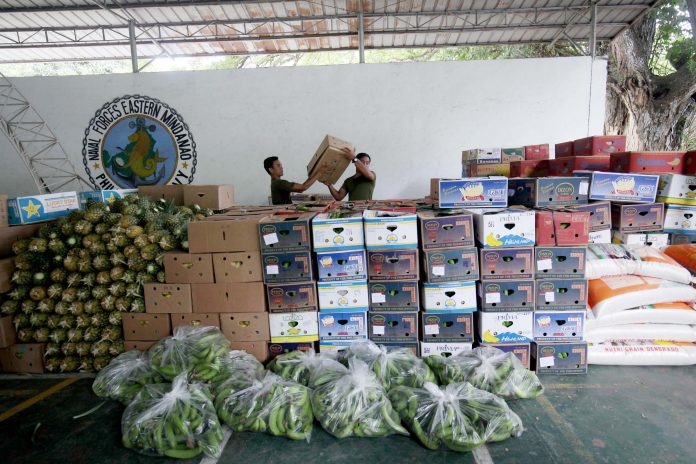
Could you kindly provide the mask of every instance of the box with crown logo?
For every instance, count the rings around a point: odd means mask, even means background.
[[[423,253],[423,260],[425,281],[431,283],[475,280],[479,279],[478,250],[474,247],[469,248],[455,248],[444,250],[428,250]]]
[[[569,278],[567,279],[547,279],[537,281],[536,310],[543,310],[569,311],[586,309],[588,300],[588,284],[587,280],[580,278]]]
[[[588,367],[587,362],[587,353],[588,347],[586,342],[576,341],[572,342],[538,342],[533,344],[532,354],[537,374],[558,374],[562,375],[573,374],[587,374]]]
[[[418,213],[421,235],[421,246],[423,250],[467,247],[471,247],[475,245],[473,222],[471,213],[456,211],[449,212],[445,211],[436,211],[426,210]]]
[[[623,233],[634,232],[661,231],[663,227],[664,217],[664,203],[653,203],[651,204],[621,205],[618,204],[612,205],[612,221],[613,229]]]
[[[262,256],[263,275],[265,283],[280,283],[301,282],[313,280],[311,252],[287,252],[264,254]]]
[[[370,309],[374,310],[389,311],[395,311],[416,310],[420,309],[419,286],[417,281],[390,281],[386,282],[369,282]]]
[[[590,213],[589,226],[589,231],[594,232],[609,229],[612,227],[611,218],[611,203],[607,201],[598,201],[583,205],[576,205],[567,207],[566,209],[577,211],[586,211]]]
[[[486,178],[444,179],[440,179],[439,184],[439,201],[438,205],[440,208],[501,207],[507,206],[508,179],[503,177],[491,177]]]
[[[370,340],[377,342],[417,342],[419,334],[419,313],[414,311],[402,312],[384,312],[370,311],[368,314],[368,332]]]
[[[273,313],[318,311],[318,303],[317,294],[314,282],[304,282],[302,283],[280,284],[268,284],[266,287],[269,311]]]
[[[633,203],[654,203],[655,201],[659,179],[658,175],[629,174],[601,172],[593,172],[590,188],[590,194],[589,198],[592,200],[606,200],[618,202]]]
[[[258,226],[261,250],[262,253],[268,253],[284,251],[310,251],[312,244],[310,234],[310,226],[314,213],[295,213],[291,214],[277,213],[260,219]]]
[[[506,280],[529,279],[533,278],[534,274],[534,247],[521,247],[517,248],[487,249],[480,249],[480,258],[481,280]]]
[[[491,312],[526,311],[533,310],[535,306],[535,289],[536,282],[531,279],[527,280],[517,280],[483,281],[479,283],[479,298],[481,311]]]
[[[587,203],[588,199],[589,181],[583,178],[575,177],[550,177],[548,178],[517,178],[509,179],[509,196],[508,201],[510,205],[519,205],[533,207],[560,206],[583,204]]]
[[[418,250],[414,249],[404,249],[398,250],[368,251],[368,267],[367,271],[370,282],[398,280],[418,280],[419,276],[419,265]]]
[[[525,368],[530,369],[531,343],[508,344],[482,343],[481,346],[491,346],[501,350],[506,353],[511,352],[517,357]]]
[[[420,314],[422,335],[421,340],[428,342],[474,342],[473,329],[473,313],[469,312],[443,311],[441,312],[423,312]]]

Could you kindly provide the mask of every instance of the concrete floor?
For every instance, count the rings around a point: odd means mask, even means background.
[[[332,463],[341,464],[370,464],[414,462],[443,463],[637,463],[696,463],[696,367],[668,368],[664,367],[642,368],[593,366],[588,376],[544,376],[542,380],[548,391],[538,399],[509,402],[522,419],[526,430],[520,438],[490,445],[474,453],[463,454],[444,451],[429,451],[407,436],[376,439],[335,439],[316,426],[311,443],[296,442],[263,434],[232,434],[219,463],[288,464]],[[91,391],[91,378],[79,378],[65,387],[70,378],[0,377],[0,461],[6,463],[158,463],[172,460],[143,456],[123,448],[120,442],[120,421],[123,405],[108,401],[94,413],[78,419],[72,418],[102,403]],[[57,385],[63,388],[10,417],[6,417],[13,408]]]

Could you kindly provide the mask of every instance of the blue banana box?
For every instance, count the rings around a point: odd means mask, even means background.
[[[589,183],[586,178],[574,177],[544,177],[542,178],[515,178],[509,179],[508,188],[509,198],[507,202],[511,205],[520,205],[532,207],[564,206],[586,204],[588,200]]]
[[[536,311],[534,314],[534,341],[579,341],[583,339],[584,335],[585,311]]]
[[[77,192],[63,192],[40,195],[19,197],[7,199],[9,220],[10,225],[28,224],[52,220],[68,215],[71,211],[80,209],[80,205]]]
[[[322,310],[319,314],[319,334],[320,340],[347,340],[367,337],[368,330],[367,327],[367,310]]]
[[[664,221],[664,232],[680,234],[692,234],[696,233],[696,207],[692,206],[678,205],[667,205],[666,207]]]
[[[620,173],[593,172],[591,181],[589,198],[592,200],[606,200],[618,202],[635,203],[654,203],[656,197],[659,180],[659,175],[632,174]]]
[[[266,285],[269,311],[273,313],[318,311],[318,305],[317,292],[314,282],[304,282],[293,284],[272,284]]]
[[[319,306],[321,311],[329,310],[333,311],[340,310],[367,310],[369,305],[368,288],[367,281],[360,281],[318,282],[318,289]]]
[[[481,249],[480,270],[481,268],[481,280],[506,280],[529,279],[533,278],[534,274],[534,247],[521,247],[519,248],[507,248]]]
[[[276,251],[310,251],[312,247],[311,234],[311,223],[314,213],[298,213],[296,214],[277,214],[271,215],[260,220],[258,225],[260,244],[262,253],[268,253]]]
[[[481,311],[494,312],[519,311],[528,311],[533,310],[535,306],[536,289],[536,282],[531,279],[526,280],[514,280],[482,281],[479,285],[479,293],[480,307]]]
[[[440,179],[439,184],[439,200],[438,207],[443,208],[486,207],[484,208],[506,207],[508,203],[508,178],[476,178],[454,179]]]
[[[478,249],[474,247],[469,248],[455,248],[444,250],[426,250],[423,254],[425,281],[430,283],[445,282],[453,282],[473,280],[479,280]]]
[[[581,278],[585,276],[586,268],[586,264],[587,248],[583,246],[560,247],[556,246],[536,246],[535,251],[536,272],[534,276],[538,279],[557,278]]]
[[[111,203],[118,199],[122,199],[127,196],[137,194],[138,190],[136,189],[114,189],[112,190],[100,190],[79,192],[80,207],[84,208],[89,200],[92,200],[107,203]]]
[[[469,312],[444,311],[438,312],[429,312],[421,312],[421,319],[422,341],[438,343],[443,342],[474,342],[473,325],[473,313]]]
[[[367,280],[367,276],[366,255],[364,250],[344,250],[340,251],[316,253],[317,261],[318,278],[320,282],[324,282],[354,280]]]
[[[510,352],[514,354],[520,361],[525,368],[530,369],[531,365],[531,343],[505,344],[486,343],[480,345],[485,346],[490,346],[501,350],[506,353]]]
[[[311,252],[281,252],[279,253],[271,253],[262,255],[263,274],[265,283],[279,283],[304,282],[313,280]]]
[[[546,279],[537,281],[536,310],[553,310],[560,311],[585,310],[587,306],[588,288],[588,281],[582,278],[576,279],[565,278],[567,279]]]
[[[368,333],[370,340],[377,342],[417,342],[419,334],[419,313],[415,311],[393,312],[384,312],[370,311],[368,315]]]
[[[372,282],[368,284],[370,302],[369,306],[371,310],[390,311],[399,311],[416,310],[420,309],[419,286],[418,282],[410,281],[386,281],[384,282]]]
[[[537,374],[585,374],[588,372],[587,355],[587,343],[582,341],[576,341],[572,342],[539,342],[535,343],[532,353]]]

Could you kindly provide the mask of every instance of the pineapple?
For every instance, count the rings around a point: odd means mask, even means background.
[[[128,245],[123,249],[123,253],[126,258],[129,258],[133,256],[140,256],[140,250],[136,247],[133,245]]]
[[[65,256],[64,254],[57,254],[52,257],[51,262],[52,260],[52,265],[54,268],[62,266]]]
[[[57,268],[53,270],[52,270],[50,274],[50,278],[53,282],[57,283],[61,283],[65,282],[68,274],[67,273],[65,269]]]
[[[37,310],[42,313],[47,314],[53,313],[55,305],[55,301],[49,296],[49,297],[40,301],[37,305]]]
[[[100,202],[92,202],[87,204],[85,209],[84,218],[91,223],[95,224],[99,223],[107,212],[107,208],[105,204]]]
[[[48,317],[46,325],[49,329],[54,329],[58,328],[58,324],[60,323],[61,317],[61,316],[57,314],[53,314]]]
[[[83,282],[83,275],[78,272],[72,272],[67,276],[66,283],[68,287],[75,287],[81,285]]]
[[[115,311],[118,312],[128,312],[130,309],[132,302],[132,298],[128,297],[121,297],[116,299],[115,306]],[[110,313],[115,315],[115,312]]]
[[[125,270],[121,279],[123,282],[128,284],[135,283],[137,277],[137,273],[134,271],[128,269],[126,270]]]
[[[130,225],[126,230],[126,236],[131,239],[134,239],[138,237],[144,233],[144,231],[142,227],[138,225]]]
[[[63,217],[58,220],[58,226],[62,235],[66,237],[71,236],[74,232],[74,224],[66,218],[64,217]]]
[[[111,266],[108,255],[101,254],[95,256],[92,261],[92,266],[98,271],[104,271],[110,269]]]
[[[30,239],[22,239],[15,241],[12,245],[12,251],[14,255],[20,255],[27,251],[29,247]]]
[[[32,284],[36,286],[40,286],[44,285],[48,283],[49,277],[48,273],[40,271],[35,273],[34,273],[32,277]]]
[[[124,254],[119,251],[112,253],[110,256],[110,260],[111,264],[115,267],[120,266],[124,264],[126,264],[126,258]]]
[[[88,287],[93,287],[98,284],[97,283],[97,274],[93,272],[91,272],[83,275],[82,280],[81,282],[83,286]]]
[[[106,252],[110,253],[114,253],[119,252],[120,248],[118,247],[114,244],[112,239],[109,239],[111,240],[105,242],[105,248]]]
[[[77,346],[75,342],[65,342],[61,344],[61,350],[64,355],[68,356],[75,355],[77,352]]]
[[[165,235],[157,242],[161,248],[165,251],[171,251],[176,248],[178,244],[176,238],[170,234]]]
[[[29,286],[15,286],[11,291],[6,294],[11,300],[20,301],[28,297],[29,291]]]
[[[135,256],[130,256],[128,259],[128,268],[135,271],[142,271],[144,270],[146,266],[146,262],[138,255],[133,255]]]
[[[126,292],[126,284],[122,282],[113,282],[109,287],[109,293],[112,295],[116,297],[124,296]]]
[[[106,295],[101,301],[101,306],[104,311],[112,311],[115,309],[115,305],[116,297],[112,295]]]
[[[62,359],[58,357],[52,357],[45,360],[44,366],[45,370],[50,373],[56,373],[60,372],[60,367],[62,363]]]
[[[108,289],[105,285],[99,285],[92,288],[92,297],[97,300],[100,300],[108,295]]]
[[[30,327],[29,318],[29,316],[25,314],[18,314],[13,317],[12,322],[15,328],[15,330],[17,330]]]
[[[111,343],[110,341],[102,339],[92,344],[91,350],[91,354],[96,357],[101,356],[108,354]]]
[[[150,261],[154,261],[158,255],[162,253],[159,245],[155,244],[151,244],[141,249],[141,256],[143,260]]]
[[[120,213],[114,212],[113,212],[106,214],[104,217],[104,221],[107,225],[112,226],[118,224],[122,216]]]
[[[44,253],[28,251],[22,255],[30,263],[31,267],[28,269],[39,270],[49,270],[51,266],[52,260],[48,254]]]
[[[17,270],[12,273],[11,282],[17,285],[28,285],[32,283],[32,279],[33,273],[27,270]]]
[[[88,287],[84,286],[77,289],[76,298],[78,302],[84,302],[91,298],[91,289]]]
[[[28,271],[32,269],[33,266],[31,262],[26,254],[20,254],[15,257],[15,268],[19,270],[24,270]]]
[[[82,247],[88,249],[94,245],[96,243],[100,241],[100,235],[95,233],[91,233],[87,235],[85,235],[82,239]]]
[[[66,341],[67,339],[67,332],[65,329],[61,328],[57,328],[57,329],[52,330],[50,335],[49,337],[52,342],[57,343],[62,343]]]
[[[121,325],[108,325],[102,332],[102,340],[107,340],[113,342],[117,341],[123,337]],[[119,314],[121,313],[116,313]]]
[[[29,296],[32,300],[37,302],[47,297],[47,293],[46,288],[45,288],[41,286],[34,286],[36,287],[32,287],[29,293]]]
[[[76,328],[79,328],[84,329],[89,327],[91,323],[91,315],[89,314],[84,313],[77,316],[76,317]]]
[[[83,236],[90,234],[93,228],[92,223],[88,221],[83,219],[76,222],[74,226],[74,230],[76,234]]]
[[[39,343],[46,343],[49,339],[50,331],[47,327],[42,327],[35,330],[34,330],[32,338],[34,342]]]
[[[77,295],[77,289],[74,287],[70,287],[65,289],[61,295],[61,299],[63,302],[70,303],[76,301]]]
[[[28,247],[28,251],[38,253],[44,253],[48,251],[48,240],[41,238],[33,238],[29,243]]]
[[[99,312],[94,314],[91,316],[91,325],[92,327],[101,328],[106,326],[108,322],[108,313],[103,312]]]
[[[166,282],[165,273],[164,271],[159,271],[156,276],[156,281],[160,283],[164,283]]]
[[[102,285],[107,285],[111,283],[111,281],[110,272],[106,271],[102,271],[97,274],[96,279],[97,284]]]
[[[54,312],[54,313],[63,316],[61,315],[66,315],[69,313],[70,303],[62,300],[55,303]]]
[[[71,302],[68,309],[68,313],[72,315],[80,315],[84,313],[84,303],[81,301],[76,301],[72,303]]]
[[[133,245],[141,249],[151,244],[150,240],[149,240],[147,235],[143,234],[142,234],[138,236],[133,240]]]
[[[148,275],[153,276],[153,279],[161,270],[161,269],[157,264],[153,263],[148,263],[146,266],[145,271]]]
[[[35,328],[40,327],[46,325],[48,317],[48,314],[36,312],[35,312],[29,315],[29,322],[31,327]]]
[[[114,311],[109,314],[108,321],[112,326],[116,326],[116,325],[120,327],[122,323],[122,313],[118,311]]]
[[[130,312],[137,313],[144,313],[145,311],[145,303],[143,298],[134,298],[131,305]]]
[[[123,340],[118,340],[113,342],[109,349],[109,355],[113,356],[117,356],[124,352],[125,352],[125,345]]]
[[[61,240],[57,238],[50,240],[47,245],[48,249],[55,254],[64,255],[67,251],[67,247],[65,243]]]
[[[130,297],[138,297],[143,295],[142,288],[142,284],[137,282],[132,284],[128,284],[126,288],[126,295]]]
[[[69,248],[74,248],[80,244],[81,242],[78,236],[73,235],[69,235],[65,240],[65,245]]]
[[[12,315],[16,313],[19,309],[20,305],[19,301],[13,300],[5,300],[0,306],[0,312],[3,316]]]
[[[74,316],[70,315],[64,315],[59,322],[58,327],[64,329],[68,329],[76,326],[76,319]]]
[[[115,282],[120,281],[123,276],[125,269],[123,266],[115,266],[111,268],[110,273],[110,277],[113,282]]]
[[[107,356],[96,356],[93,361],[93,370],[97,371],[97,372],[108,366],[111,360],[111,358]]]
[[[91,326],[86,329],[85,329],[83,337],[84,341],[89,342],[93,342],[97,340],[100,336],[100,329],[97,327],[93,327]]]
[[[72,328],[68,330],[67,335],[69,341],[72,342],[76,342],[74,343],[81,342],[83,339],[83,330],[80,328]]]
[[[60,372],[75,372],[80,365],[79,359],[74,356],[67,356],[60,362]]]
[[[94,233],[98,234],[100,236],[100,240],[104,241],[103,239],[103,235],[108,233],[110,229],[110,225],[107,224],[103,222],[96,224],[94,228]]]
[[[83,342],[78,342],[77,345],[76,352],[78,356],[83,357],[89,356],[90,354],[92,344],[88,342],[82,341]]]
[[[70,272],[74,272],[78,270],[78,267],[80,260],[77,256],[67,255],[63,262],[63,266],[66,271]]]
[[[93,271],[94,269],[92,265],[92,260],[88,257],[84,258],[81,258],[78,262],[78,271],[82,273],[88,273]]]
[[[33,330],[29,328],[24,328],[17,330],[16,335],[17,340],[22,343],[28,343],[32,341],[33,337]]]
[[[111,233],[111,232],[108,231],[101,234],[100,235],[100,241],[106,244],[110,242],[113,236]]]
[[[25,300],[21,302],[21,312],[28,315],[36,311],[37,306],[37,302],[29,299],[30,300]]]
[[[111,242],[119,248],[121,248],[125,247],[129,245],[130,241],[126,235],[121,233],[115,233],[112,237]]]
[[[98,255],[110,253],[110,252],[105,243],[104,242],[100,240],[100,241],[94,243],[89,249],[90,253],[94,255]]]
[[[141,207],[136,204],[132,203],[131,204],[127,204],[123,207],[121,211],[123,215],[128,216],[137,216],[141,214],[143,212]]]
[[[52,342],[48,342],[45,347],[44,354],[45,357],[51,357],[56,355],[60,353],[60,344],[59,344]]]
[[[100,300],[96,299],[93,299],[86,302],[85,301],[84,308],[84,313],[87,314],[93,314],[100,311],[101,309]]]
[[[59,237],[59,230],[57,226],[52,223],[43,223],[39,229],[38,233],[39,237],[49,240]]]
[[[122,229],[128,229],[129,227],[138,225],[139,221],[137,217],[136,216],[128,215],[123,215],[120,220],[118,224]]]

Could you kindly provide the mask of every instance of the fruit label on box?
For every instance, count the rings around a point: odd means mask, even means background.
[[[121,199],[127,196],[137,194],[138,190],[136,189],[114,189],[110,190],[100,190],[80,192],[78,193],[80,202],[80,206],[83,210],[89,200],[99,201],[110,204],[116,200]]]
[[[418,323],[419,313],[414,311],[404,312],[382,312],[370,311],[368,315],[368,330],[369,338],[374,341],[417,341],[419,333],[418,328]]]
[[[271,342],[276,343],[311,342],[319,340],[318,312],[295,312],[293,313],[283,313],[277,314],[273,313],[269,314],[269,322],[270,326]]]
[[[465,164],[496,164],[501,163],[501,159],[502,153],[500,148],[480,148],[476,149],[464,150],[462,153],[462,162]]]
[[[507,206],[508,178],[466,178],[464,179],[441,179],[439,182],[439,208],[446,208],[479,207],[485,208],[498,207],[503,207]]]
[[[583,340],[584,332],[585,311],[561,311],[557,312],[551,311],[537,311],[534,315],[534,339],[537,341],[560,341]]]
[[[421,323],[423,336],[421,340],[431,342],[473,342],[473,313],[469,312],[441,311],[443,312],[421,312]]]
[[[450,214],[427,211],[419,213],[420,228],[422,241],[421,245],[424,250],[475,246],[474,228],[472,215],[468,213],[462,214]]]
[[[308,283],[290,284],[273,284],[267,285],[267,293],[269,309],[272,313],[279,312],[318,311],[318,303],[316,290],[313,282]]]
[[[363,338],[367,336],[367,311],[350,311],[338,310],[326,311],[322,310],[319,315],[319,330],[320,340],[339,340],[346,339]]]
[[[624,233],[617,231],[613,231],[612,236],[612,244],[635,245],[645,245],[647,240],[647,234],[643,233]]]
[[[583,246],[571,247],[559,247],[555,246],[547,247],[538,247],[535,248],[535,278],[539,279],[575,277],[580,278],[585,276],[587,248]]]
[[[385,311],[390,310],[399,311],[420,309],[419,287],[417,282],[409,281],[393,281],[391,282],[380,282],[376,283],[372,282],[368,284],[368,289],[370,301],[370,309]]]
[[[476,283],[472,281],[467,282],[431,284],[423,283],[423,309],[427,311],[433,310],[437,311],[442,310],[467,311],[473,312],[477,310]]]
[[[405,280],[418,280],[418,250],[412,249],[406,249],[402,250],[368,251],[368,273],[370,281]]]
[[[314,213],[305,213],[292,215],[278,214],[272,215],[262,219],[259,223],[258,227],[260,240],[260,244],[262,253],[270,253],[276,251],[307,251],[311,250],[310,226]]]
[[[665,233],[646,233],[646,240],[645,244],[652,247],[660,249],[665,247],[669,245],[669,234]]]
[[[479,284],[479,295],[481,311],[497,312],[514,311],[528,311],[534,309],[535,299],[535,280],[516,280],[484,281]]]
[[[601,230],[592,232],[590,232],[588,243],[591,244],[610,244],[612,241],[612,234],[610,229]]]
[[[680,205],[667,205],[665,213],[664,232],[677,233],[696,233],[696,207]]]
[[[524,161],[524,154],[525,150],[524,147],[518,147],[516,148],[502,148],[502,163],[510,163],[514,161]]]
[[[560,343],[558,342],[540,342],[535,343],[534,355],[536,362],[536,374],[586,374],[588,370],[587,359],[587,343],[580,341]]]
[[[529,279],[533,278],[534,274],[534,247],[521,247],[519,248],[511,248],[491,250],[492,249],[480,249],[481,256],[480,263],[482,280],[506,280]]]
[[[418,248],[418,236],[417,217],[415,213],[378,211],[374,210],[366,210],[363,214],[365,237],[365,245],[368,250],[374,249],[395,248]]]
[[[531,349],[531,343],[503,344],[482,343],[481,346],[490,346],[499,349],[505,353],[512,352],[520,361],[524,367],[528,369],[530,368]]]
[[[614,229],[624,233],[629,232],[635,232],[658,231],[662,230],[664,219],[664,203],[653,203],[651,204],[623,205],[616,204],[612,206],[612,224]]]
[[[589,182],[585,178],[569,177],[546,177],[542,178],[519,178],[509,179],[509,205],[522,205],[531,207],[560,206],[583,204],[587,203],[588,199]]]
[[[555,310],[560,311],[585,310],[587,306],[587,295],[588,293],[587,280],[583,279],[548,279],[537,281],[536,310]]]
[[[367,275],[366,256],[364,250],[344,250],[340,251],[316,253],[318,276],[319,281],[328,282],[334,281],[357,280],[367,280]]]
[[[496,248],[530,246],[535,245],[535,212],[530,210],[516,209],[483,209],[473,211],[477,242],[484,248]]]
[[[532,311],[522,312],[480,312],[478,315],[478,333],[483,343],[516,343],[529,342],[533,341],[533,335],[534,319]]]
[[[78,197],[76,192],[63,192],[40,195],[11,198],[7,199],[8,211],[8,219],[10,225],[26,224],[51,220],[67,215],[72,211],[80,208]]]
[[[590,212],[589,231],[593,232],[607,229],[612,227],[611,218],[611,203],[607,201],[600,201],[582,205],[571,206],[567,208],[576,211],[586,211]]]
[[[269,283],[302,282],[312,280],[311,252],[295,252],[264,254],[262,256],[262,262],[264,278],[264,282]]]
[[[318,252],[325,251],[356,249],[360,249],[364,248],[364,233],[362,213],[356,212],[339,212],[323,213],[316,215],[312,221],[312,229],[314,250]]]
[[[449,357],[465,351],[470,351],[474,348],[472,343],[443,343],[421,342],[420,347],[421,356],[425,357],[433,355],[437,355],[445,357]]]
[[[661,174],[657,194],[657,201],[670,204],[696,205],[696,176],[690,176],[678,174]]]
[[[347,308],[352,309],[362,309],[367,310],[369,303],[367,281],[347,281],[345,282],[318,282],[318,288],[319,304],[321,311]]]
[[[424,252],[424,262],[427,282],[431,283],[444,282],[450,282],[474,280],[478,280],[479,276],[478,255],[478,249],[473,247],[471,248],[462,248],[443,250],[432,250]]]
[[[590,194],[589,198],[593,200],[605,200],[621,202],[644,203],[654,203],[655,201],[659,176],[655,175],[627,174],[621,173],[593,172],[590,188]]]
[[[361,338],[338,340],[334,340],[320,341],[319,345],[319,349],[320,353],[324,353],[328,354],[332,356],[340,352],[344,351],[355,344],[365,343],[369,340],[365,337],[366,338]]]

